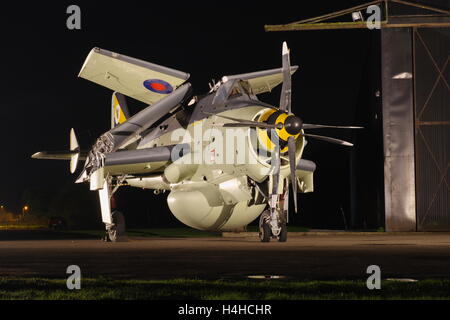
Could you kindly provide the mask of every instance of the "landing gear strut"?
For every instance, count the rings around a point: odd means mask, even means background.
[[[105,236],[101,239],[106,242],[112,242],[127,241],[126,235],[126,231],[125,220],[124,215],[118,210],[118,206],[116,198],[114,195],[120,186],[125,180],[125,176],[118,177],[114,189],[112,183],[112,177],[107,176],[103,184],[103,188],[99,190],[100,201],[102,213],[102,219],[105,224]]]

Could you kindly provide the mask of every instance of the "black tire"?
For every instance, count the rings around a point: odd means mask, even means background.
[[[287,228],[286,224],[282,224],[284,225],[281,228],[281,229],[278,239],[279,242],[286,242],[287,240]]]
[[[271,229],[269,225],[270,224],[265,223],[264,222],[260,228],[260,232],[259,234],[261,242],[270,242],[271,236]]]
[[[259,222],[259,235],[261,242],[270,242],[271,235],[271,229],[268,223],[266,222],[269,216],[270,216],[270,212],[267,210],[266,210],[261,214]]]
[[[125,229],[125,219],[123,215],[120,211],[116,210],[112,212],[112,219],[113,224],[109,225],[107,229],[108,236],[110,240],[110,241],[114,242],[125,241],[126,239],[125,234],[126,236]]]

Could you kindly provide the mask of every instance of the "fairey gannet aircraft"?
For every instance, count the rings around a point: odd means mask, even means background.
[[[305,133],[305,130],[319,128],[360,128],[307,124],[291,112],[291,76],[299,67],[290,65],[289,50],[283,42],[282,55],[282,68],[223,77],[219,82],[212,85],[209,93],[199,96],[194,95],[188,82],[189,74],[94,47],[90,52],[80,72],[79,76],[113,90],[111,115],[111,129],[100,136],[89,152],[81,152],[73,128],[70,132],[70,152],[38,152],[31,157],[41,159],[70,159],[70,169],[73,174],[80,159],[86,161],[77,182],[90,182],[90,189],[99,193],[103,221],[114,241],[123,219],[114,219],[111,213],[111,199],[115,191],[122,185],[170,192],[167,199],[170,210],[181,222],[195,229],[224,231],[241,229],[259,216],[260,238],[264,243],[275,237],[282,242],[287,241],[287,230],[289,185],[292,186],[294,205],[297,212],[297,192],[313,192],[313,173],[316,167],[313,162],[301,158],[308,137],[347,146],[353,144],[337,139]],[[258,100],[257,95],[270,91],[282,82],[282,88],[279,106],[273,106]],[[125,95],[150,105],[132,116],[128,112]]]

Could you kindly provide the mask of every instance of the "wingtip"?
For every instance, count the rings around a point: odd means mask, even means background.
[[[78,74],[78,78],[79,77],[83,78],[82,74],[89,60],[93,54],[100,51],[100,48],[96,47],[95,47],[91,49],[84,62]]]

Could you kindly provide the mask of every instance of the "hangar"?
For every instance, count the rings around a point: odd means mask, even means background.
[[[357,111],[357,116],[367,129],[360,144],[352,154],[350,193],[351,197],[351,215],[352,225],[357,225],[360,220],[368,221],[372,220],[387,231],[450,231],[450,38],[450,11],[447,2],[437,0],[429,1],[433,6],[402,0],[384,0],[369,2],[355,7],[320,16],[282,25],[265,25],[266,32],[345,29],[368,29],[368,15],[371,11],[370,6],[377,6],[380,10],[380,30],[367,30],[374,33],[375,52],[371,58],[373,66],[367,85],[370,94],[365,109]],[[367,152],[368,147],[376,150],[377,157],[369,156]],[[374,120],[381,116],[381,121]]]

